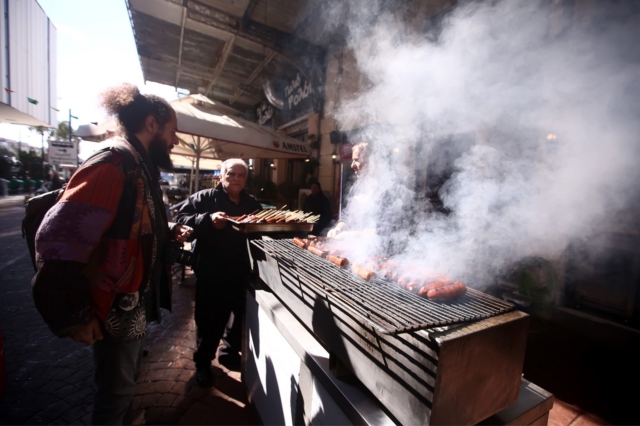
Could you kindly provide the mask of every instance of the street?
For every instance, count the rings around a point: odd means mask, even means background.
[[[92,352],[89,348],[67,339],[60,339],[53,335],[41,318],[32,301],[30,281],[34,273],[26,244],[20,229],[24,208],[19,206],[0,209],[0,242],[2,249],[0,256],[0,292],[2,299],[0,306],[0,329],[3,335],[7,373],[7,379],[5,397],[0,400],[0,421],[5,424],[76,423],[86,423],[92,402]]]

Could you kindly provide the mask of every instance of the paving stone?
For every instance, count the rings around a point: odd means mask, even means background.
[[[54,404],[50,405],[37,415],[47,419],[56,419],[61,416],[68,411],[71,406],[64,401],[59,401]]]
[[[178,423],[180,419],[184,414],[185,410],[182,409],[169,407],[164,409],[160,418],[158,424],[170,425],[174,425]]]
[[[146,409],[152,407],[156,407],[157,405],[158,400],[160,399],[161,395],[160,393],[151,393],[149,394],[143,395],[139,406],[141,410],[142,409]]]
[[[158,407],[171,407],[173,402],[177,397],[177,395],[169,393],[165,393],[161,395],[161,396],[157,402],[158,403],[156,403]]]
[[[215,417],[215,409],[200,402],[196,402],[193,406],[190,407],[180,419],[178,423],[180,425],[197,425],[214,424],[213,420]]]
[[[77,407],[72,407],[59,418],[60,424],[69,424],[81,420],[83,416],[87,414],[87,406],[75,406]]]
[[[149,364],[149,370],[166,369],[170,367],[172,363],[163,361],[164,362],[153,362]]]
[[[148,424],[154,425],[156,424],[160,424],[160,420],[165,409],[164,407],[154,407],[146,410],[145,417],[145,423]]]
[[[154,393],[154,383],[152,382],[147,382],[136,385],[135,392],[136,395],[145,395]]]
[[[65,401],[71,405],[77,405],[92,399],[94,392],[93,388],[83,388],[72,394],[64,398]]]
[[[1,419],[3,424],[11,425],[12,424],[25,424],[27,421],[29,419],[36,415],[39,410],[32,408],[20,408],[14,407],[2,411]]]
[[[46,407],[61,400],[53,395],[41,394],[33,392],[28,392],[14,404],[17,407],[23,408],[38,407]]]
[[[47,418],[46,418],[39,416],[34,416],[32,417],[26,421],[26,424],[32,425],[47,424],[49,423]]]
[[[53,380],[51,381],[46,383],[37,390],[41,393],[51,393],[65,386],[68,386],[65,382],[61,381]]]
[[[554,405],[551,410],[549,414],[549,425],[556,426],[566,426],[570,424],[581,414],[581,411],[577,408],[563,402],[559,400],[555,400]]]
[[[197,400],[191,397],[184,395],[179,395],[172,403],[172,407],[186,410],[188,409],[197,402]]]
[[[142,409],[132,411],[131,418],[132,416],[132,425],[141,425],[145,424],[145,418],[146,410]]]

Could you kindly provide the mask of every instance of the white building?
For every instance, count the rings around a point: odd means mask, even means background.
[[[56,113],[57,95],[56,28],[36,0],[0,0],[0,122],[37,126],[39,125],[52,127],[57,124]]]

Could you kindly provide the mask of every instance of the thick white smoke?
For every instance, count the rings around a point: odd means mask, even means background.
[[[472,2],[457,7],[443,18],[438,36],[411,33],[402,14],[381,14],[372,25],[372,2],[351,2],[349,45],[366,80],[365,90],[336,106],[336,117],[343,128],[359,127],[364,123],[380,123],[378,127],[368,127],[365,136],[371,140],[371,154],[366,171],[351,191],[353,200],[343,216],[351,229],[392,229],[392,236],[379,231],[376,236],[350,243],[355,261],[382,253],[391,243],[395,256],[421,263],[477,287],[500,268],[529,254],[557,259],[573,238],[589,235],[607,224],[620,224],[619,217],[636,194],[640,127],[638,123],[640,70],[638,15],[610,8],[591,12],[593,19],[583,22],[567,11],[552,8],[547,1]],[[417,175],[444,161],[447,145],[459,140],[471,140],[455,162],[453,176],[438,190],[448,215],[430,210]]]

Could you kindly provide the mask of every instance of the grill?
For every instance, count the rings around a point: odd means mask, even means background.
[[[401,288],[396,284],[379,278],[371,281],[366,281],[338,267],[332,263],[292,244],[290,240],[253,240],[252,244],[278,261],[281,266],[295,272],[299,283],[325,295],[330,303],[337,305],[363,320],[380,333],[389,335],[475,321],[488,318],[514,310],[514,305],[470,288],[465,295],[451,302],[445,303],[432,301],[414,294]]]
[[[263,236],[249,243],[253,267],[259,278],[293,315],[329,351],[336,377],[353,374],[389,412],[400,424],[476,424],[514,403],[518,397],[528,329],[528,316],[507,303],[471,289],[468,294],[450,303],[437,303],[413,294],[390,282],[380,279],[368,282],[305,250],[293,245],[290,239],[276,240]]]

